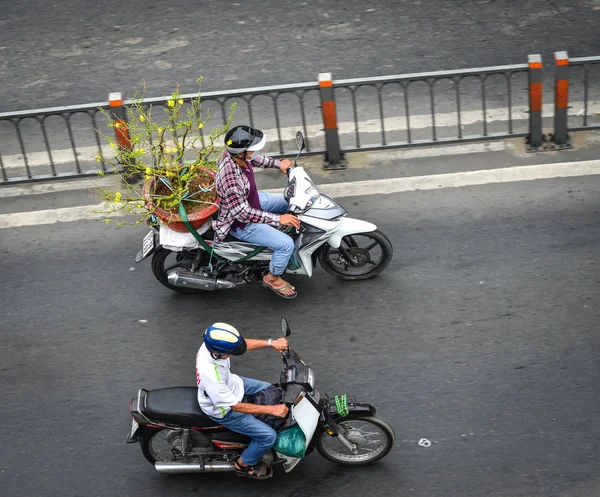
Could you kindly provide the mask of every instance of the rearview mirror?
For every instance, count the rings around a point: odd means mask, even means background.
[[[296,141],[299,151],[302,151],[305,147],[305,143],[304,138],[302,132],[298,131],[296,135]]]
[[[291,330],[289,325],[285,317],[282,317],[282,332],[283,334],[286,338],[290,336],[291,334]]]

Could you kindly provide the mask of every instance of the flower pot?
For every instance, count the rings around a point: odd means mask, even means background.
[[[147,207],[151,208],[155,207],[154,214],[160,219],[162,223],[168,226],[168,228],[178,232],[188,232],[187,228],[183,222],[180,215],[165,210],[154,205],[151,194],[154,190],[154,178],[150,178],[143,184],[143,194],[147,201]],[[198,229],[205,224],[218,209],[218,205],[207,205],[206,208],[188,214],[188,220],[192,227]],[[216,171],[206,169],[205,171],[216,179]]]

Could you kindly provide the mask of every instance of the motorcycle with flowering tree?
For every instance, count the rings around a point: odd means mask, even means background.
[[[105,222],[125,225],[145,223],[153,225],[163,224],[176,231],[187,231],[180,216],[180,210],[182,205],[190,222],[196,229],[202,226],[211,215],[217,211],[215,184],[218,157],[223,148],[215,144],[227,130],[233,119],[235,103],[231,107],[229,116],[223,126],[213,126],[210,132],[206,131],[212,117],[209,111],[203,112],[200,94],[182,95],[180,85],[166,98],[144,99],[146,88],[144,83],[144,89],[124,104],[127,119],[119,119],[108,110],[100,109],[108,123],[108,127],[114,130],[114,136],[97,129],[112,151],[108,155],[100,149],[95,157],[98,162],[112,166],[114,174],[121,177],[121,188],[113,190],[99,187],[92,189],[105,203],[102,213],[106,214]],[[116,219],[124,215],[134,215],[134,222]],[[127,147],[117,140],[117,136],[127,136]],[[198,81],[199,88],[201,84],[201,77]],[[107,174],[101,171],[100,176]]]

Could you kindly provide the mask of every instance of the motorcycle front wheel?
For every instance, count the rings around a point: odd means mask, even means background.
[[[339,465],[350,466],[364,466],[377,462],[388,454],[394,444],[395,436],[393,429],[381,419],[374,417],[362,417],[340,421],[338,424],[344,427],[348,433],[344,436],[351,442],[357,445],[358,453],[354,455],[337,437],[333,437],[324,431],[319,434],[316,442],[319,453],[326,459]]]
[[[378,230],[375,231],[343,236],[340,248],[334,248],[327,244],[323,245],[318,255],[320,264],[327,273],[345,280],[362,280],[371,278],[382,272],[391,261],[393,253],[393,247],[387,236]]]

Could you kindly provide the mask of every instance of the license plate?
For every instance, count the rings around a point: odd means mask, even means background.
[[[154,248],[154,231],[150,231],[144,238],[143,240],[142,253],[142,257],[145,258]]]
[[[138,430],[139,426],[139,425],[134,418],[132,421],[131,437],[134,437],[137,430]]]
[[[154,243],[155,233],[154,231],[150,231],[143,239],[142,248],[137,254],[135,258],[135,262],[139,262],[146,258],[154,249],[155,247]]]

